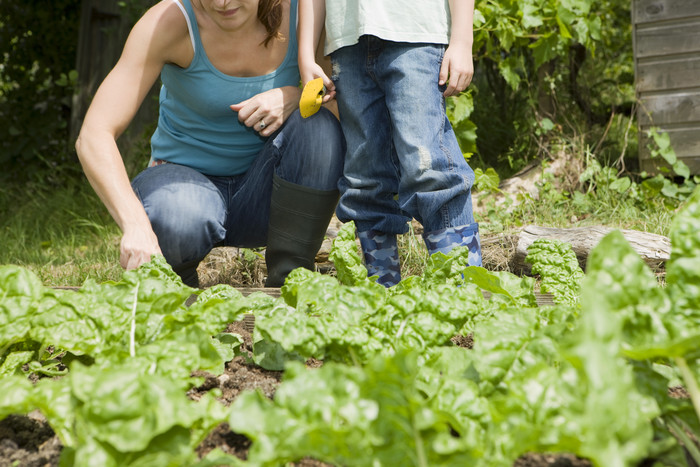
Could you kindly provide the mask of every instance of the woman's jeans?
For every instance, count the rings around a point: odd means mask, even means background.
[[[331,54],[340,118],[348,149],[342,178],[339,186],[341,193],[337,214],[340,221],[354,220],[359,232],[372,230],[392,234],[406,233],[411,217],[422,223],[425,232],[474,223],[470,188],[474,181],[474,173],[465,160],[445,111],[444,86],[438,86],[439,72],[445,49],[443,45],[396,43],[369,36],[362,36],[358,44],[341,48]]]
[[[338,120],[328,110],[323,109],[312,117],[303,120],[298,111],[294,112],[280,129],[268,139],[265,145],[245,174],[234,176],[208,176],[185,166],[167,163],[147,168],[132,180],[132,187],[144,206],[165,258],[175,271],[181,273],[183,269],[193,269],[216,246],[260,247],[265,245],[267,238],[273,173],[291,183],[319,190],[336,190],[338,181],[342,173],[342,163],[345,147]]]

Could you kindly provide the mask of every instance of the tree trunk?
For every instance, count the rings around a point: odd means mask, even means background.
[[[525,262],[528,247],[537,239],[550,239],[559,240],[571,244],[573,250],[577,257],[581,268],[585,270],[586,261],[590,252],[600,241],[606,235],[616,229],[600,226],[583,227],[566,229],[541,227],[530,225],[523,228],[517,237],[516,250],[511,260],[511,270],[516,273],[531,274],[531,265]],[[669,238],[659,235],[640,231],[619,229],[623,235],[640,257],[653,271],[663,267],[664,263],[670,258],[671,247]]]

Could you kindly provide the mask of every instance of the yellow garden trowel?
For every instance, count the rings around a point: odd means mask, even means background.
[[[315,114],[321,107],[325,93],[325,87],[323,84],[323,79],[320,77],[310,81],[304,86],[300,100],[299,105],[301,115],[303,118],[307,118]]]

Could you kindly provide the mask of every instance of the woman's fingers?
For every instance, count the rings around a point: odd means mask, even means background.
[[[277,102],[278,98],[277,93],[268,91],[257,95],[245,101],[229,106],[232,110],[238,112],[238,118],[240,122],[264,136],[268,136],[278,129],[283,124],[283,107]]]
[[[152,231],[128,230],[123,234],[120,244],[120,265],[126,270],[134,269],[151,260],[152,255],[158,254],[162,254],[157,238]]]

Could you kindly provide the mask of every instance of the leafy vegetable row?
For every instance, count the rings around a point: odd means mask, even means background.
[[[260,293],[245,297],[227,285],[200,291],[185,286],[161,258],[123,276],[120,282],[97,284],[88,280],[79,291],[46,289],[31,272],[13,265],[0,268],[0,417],[40,409],[63,443],[62,465],[279,465],[309,456],[337,465],[442,465],[507,466],[525,452],[565,451],[589,458],[598,466],[631,466],[648,457],[663,459],[664,465],[684,465],[678,437],[695,456],[685,430],[700,433],[697,381],[700,344],[700,191],[696,191],[671,227],[672,254],[663,288],[619,232],[608,235],[592,252],[584,278],[569,247],[554,241],[537,241],[527,257],[541,277],[542,291],[553,293],[557,306],[537,308],[532,279],[467,266],[467,250],[433,256],[427,272],[388,290],[367,278],[356,248],[352,223],[343,228],[331,251],[338,278],[298,269],[291,274],[278,300]],[[248,313],[255,314],[254,361],[265,368],[284,370],[284,380],[272,401],[255,392],[244,393],[228,408],[215,401],[216,391],[196,403],[185,392],[198,383],[191,371],[204,370],[218,374],[240,349],[241,337],[221,331]],[[247,462],[216,451],[200,461],[194,449],[214,427],[224,421],[254,441]],[[474,349],[455,348],[449,338],[472,333]],[[667,387],[683,384],[693,399],[670,399]],[[321,369],[309,370],[302,363],[311,356],[325,361]],[[58,376],[30,383],[24,372]],[[194,293],[198,299],[190,307],[185,304]]]

